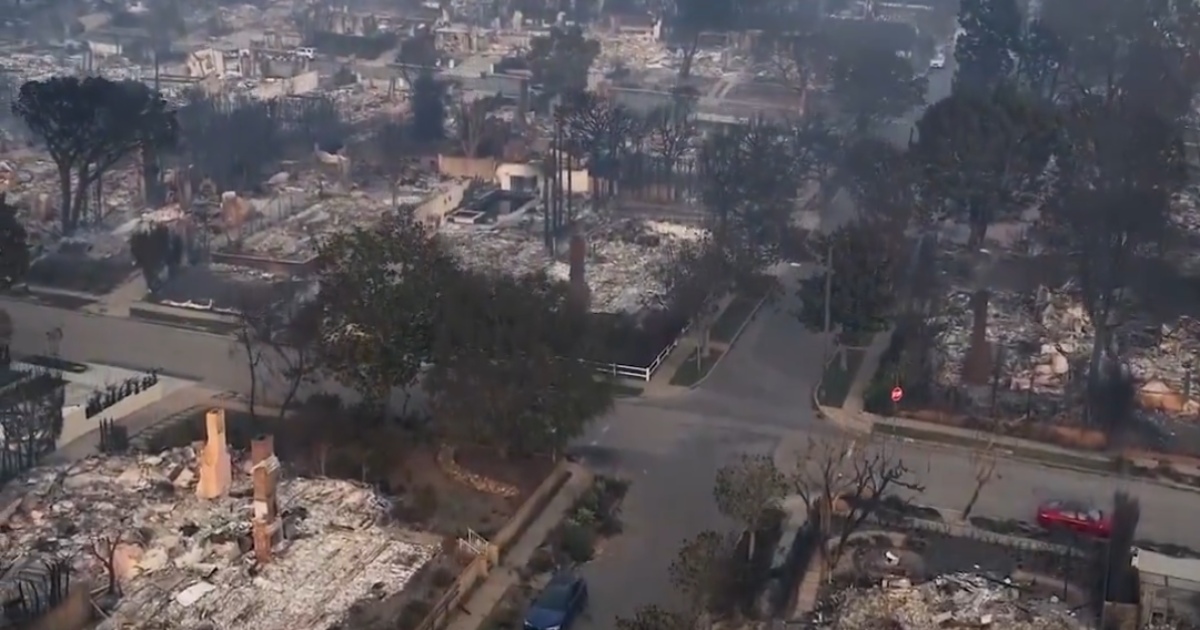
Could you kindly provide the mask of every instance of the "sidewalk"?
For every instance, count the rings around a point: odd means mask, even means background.
[[[985,443],[995,452],[1004,456],[1035,460],[1071,468],[1106,473],[1116,469],[1117,461],[1113,453],[1078,450],[1024,438],[1000,435],[969,429],[903,418],[880,416],[863,411],[863,396],[878,368],[882,356],[890,342],[892,330],[877,335],[865,352],[863,360],[841,408],[819,406],[815,397],[813,403],[819,416],[848,431],[894,439],[936,443],[962,448],[977,448]],[[1137,463],[1140,467],[1149,469],[1158,467],[1161,463],[1150,456]],[[1186,472],[1192,476],[1200,475],[1200,470],[1189,466]]]
[[[845,400],[842,406],[843,411],[851,414],[862,413],[864,393],[878,370],[882,356],[887,349],[891,341],[894,329],[891,328],[874,336],[871,344],[867,347],[854,379],[850,386]]]
[[[683,363],[689,359],[694,360],[692,356],[697,346],[695,340],[690,336],[685,336],[660,365],[646,384],[642,396],[659,398],[668,397],[687,392],[689,388],[669,383]]]
[[[670,382],[685,361],[694,360],[693,355],[698,346],[697,341],[692,333],[688,330],[654,373],[644,389],[643,395],[649,397],[668,397],[687,392],[690,388],[685,386],[675,385]],[[709,322],[710,327],[733,301],[736,294],[730,293],[719,300]],[[709,340],[709,348],[727,351],[730,344],[719,343]]]
[[[864,414],[873,425],[888,426],[920,433],[937,434],[945,437],[949,441],[981,443],[986,442],[992,444],[993,448],[1001,450],[1036,451],[1044,455],[1051,455],[1078,460],[1086,460],[1101,464],[1112,465],[1113,455],[1072,449],[1048,443],[1032,440],[995,434],[896,417],[884,417],[871,414]]]
[[[980,431],[899,418],[884,417],[865,412],[863,408],[864,393],[878,369],[879,363],[891,340],[893,328],[876,335],[867,349],[844,402],[841,408],[822,408],[822,412],[836,423],[861,430],[872,431],[876,425],[885,425],[908,431],[945,436],[949,440],[961,442],[975,442],[988,441],[997,448],[1040,452],[1044,454],[1093,461],[1098,464],[1111,463],[1113,457],[1102,454],[1075,450],[1026,439],[981,433]]]
[[[519,569],[523,568],[576,501],[591,486],[593,475],[581,466],[571,464],[571,476],[542,512],[529,526],[523,535],[503,555],[501,561],[460,607],[460,611],[447,626],[447,630],[477,630],[510,589],[520,582]]]

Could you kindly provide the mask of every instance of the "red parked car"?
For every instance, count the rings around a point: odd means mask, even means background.
[[[1051,530],[1065,530],[1081,535],[1099,538],[1108,538],[1111,532],[1111,523],[1110,516],[1101,510],[1082,503],[1069,501],[1053,500],[1039,505],[1036,518],[1039,526]]]

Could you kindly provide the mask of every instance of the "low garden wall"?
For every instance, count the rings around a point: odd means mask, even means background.
[[[82,405],[63,409],[63,430],[58,442],[60,446],[67,444],[85,434],[99,428],[99,422],[101,418],[108,418],[117,419],[128,415],[160,400],[164,397],[164,385],[161,381],[148,388],[124,398],[89,419],[86,415],[86,407]]]
[[[433,630],[443,627],[453,613],[498,562],[501,557],[545,509],[552,499],[572,475],[568,462],[562,461],[526,500],[490,543],[487,551],[476,556],[459,575],[455,581],[435,603],[426,618],[417,626],[417,630]]]

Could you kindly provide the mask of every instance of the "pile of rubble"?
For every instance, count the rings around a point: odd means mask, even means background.
[[[659,270],[672,253],[671,243],[699,235],[694,230],[666,223],[629,220],[617,222],[590,216],[591,226],[585,230],[588,250],[585,266],[585,278],[590,291],[592,311],[606,313],[635,312],[649,306],[656,306],[665,292]],[[439,233],[466,264],[477,269],[500,270],[515,274],[544,271],[554,278],[565,281],[569,279],[569,264],[564,260],[552,259],[547,253],[543,240],[541,218],[530,214],[523,221],[485,226],[444,225]]]
[[[0,72],[15,76],[18,84],[33,80],[43,80],[57,76],[75,76],[85,69],[87,62],[83,54],[70,54],[60,51],[40,53],[30,53],[6,51],[0,58]],[[96,56],[91,59],[92,73],[116,81],[128,79],[140,80],[147,75],[145,69],[121,56]]]
[[[1087,627],[1053,596],[1048,599],[1028,599],[1008,580],[997,580],[972,574],[950,574],[917,586],[904,579],[892,580],[879,587],[846,592],[831,626],[843,630],[862,630],[885,627],[907,630],[930,630],[949,627],[1000,628],[1007,630],[1080,630]]]
[[[1082,304],[1069,286],[1054,292],[1043,287],[1034,296],[993,290],[989,298],[987,338],[994,348],[1003,348],[1002,387],[1019,391],[1033,390],[1037,394],[1062,395],[1070,379],[1078,376],[1090,357],[1095,330]],[[1123,323],[1115,335],[1120,353],[1143,393],[1143,403],[1148,396],[1155,399],[1148,404],[1170,412],[1193,412],[1200,410],[1195,401],[1182,400],[1186,380],[1196,377],[1192,366],[1200,365],[1200,321],[1183,316],[1172,325],[1156,326],[1136,319]],[[954,290],[946,296],[943,310],[933,323],[940,329],[936,341],[938,382],[950,386],[961,384],[963,364],[970,344],[972,317],[970,291]]]
[[[392,208],[392,201],[374,197],[361,191],[353,191],[349,195],[329,196],[311,202],[302,195],[293,195],[272,200],[256,200],[255,211],[262,224],[240,242],[240,251],[282,260],[304,260],[316,255],[318,244],[330,234],[374,225]],[[427,188],[400,190],[401,201],[420,198],[433,190],[431,186]]]
[[[355,602],[397,594],[437,551],[432,537],[396,531],[382,524],[390,505],[370,489],[354,483],[328,479],[282,479],[276,487],[284,538],[270,564],[255,563],[250,542],[254,510],[248,462],[235,461],[231,488],[225,496],[207,500],[196,497],[197,451],[187,446],[154,455],[90,458],[74,464],[36,470],[23,482],[11,482],[3,497],[5,527],[0,530],[0,546],[7,564],[33,550],[72,560],[75,570],[102,587],[108,579],[102,558],[111,546],[113,563],[123,596],[102,628],[136,629],[155,622],[173,628],[194,628],[206,621],[220,627],[253,630],[323,630],[334,627]]]
[[[1094,333],[1089,319],[1081,304],[1069,294],[1044,291],[1032,297],[1010,292],[992,291],[988,303],[987,339],[992,346],[1004,349],[1001,373],[1012,388],[1024,390],[1032,387],[1036,392],[1061,393],[1069,375],[1071,362],[1088,355]],[[939,382],[951,386],[962,381],[963,360],[969,348],[972,325],[971,291],[953,290],[945,297],[942,311],[934,321],[934,326],[939,329],[935,344],[938,352],[937,375]]]
[[[607,73],[618,67],[642,70],[664,70],[677,71],[683,60],[682,53],[673,51],[663,42],[644,35],[628,34],[614,34],[607,32],[592,32],[588,35],[601,42],[601,50],[593,68]],[[697,51],[693,60],[692,76],[714,79],[731,78],[746,66],[745,60],[731,55],[722,50],[702,49]]]
[[[53,249],[52,245],[58,241],[62,225],[55,215],[60,195],[56,167],[44,152],[22,148],[6,153],[0,161],[0,181],[4,182],[3,190],[8,193],[7,199],[22,211],[22,217],[33,244],[47,249]],[[140,205],[140,175],[133,167],[117,167],[107,172],[103,179],[104,225],[85,225],[79,233],[92,232],[91,236],[76,236],[77,240],[84,238],[93,242],[96,249],[95,255],[102,257],[115,253],[100,254],[98,250],[107,248],[101,241],[114,227],[137,219],[143,209]],[[123,249],[127,239],[123,237],[117,249]]]

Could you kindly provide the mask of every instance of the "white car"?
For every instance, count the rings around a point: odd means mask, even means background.
[[[930,61],[928,66],[932,69],[943,69],[946,64],[946,58],[944,54],[938,52]]]

